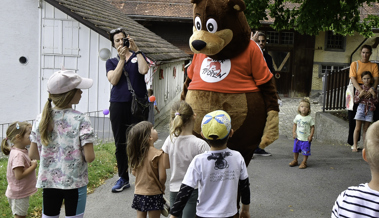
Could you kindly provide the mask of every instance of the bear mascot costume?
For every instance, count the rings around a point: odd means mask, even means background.
[[[190,47],[194,54],[192,62],[187,71],[188,76],[184,84],[181,99],[190,104],[197,116],[193,133],[200,138],[201,121],[205,114],[215,110],[225,110],[231,117],[234,133],[228,142],[228,147],[241,153],[248,165],[257,146],[263,149],[279,138],[279,120],[278,113],[279,109],[276,92],[276,88],[272,80],[273,75],[268,68],[260,48],[254,41],[250,40],[251,31],[243,12],[246,7],[243,0],[190,0],[193,5],[193,34],[190,38]]]

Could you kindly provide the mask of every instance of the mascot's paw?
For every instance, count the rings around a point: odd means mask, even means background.
[[[258,146],[262,149],[263,149],[272,143],[279,138],[279,118],[278,111],[269,111],[267,114],[266,124],[264,130],[263,136],[262,136],[260,145]]]

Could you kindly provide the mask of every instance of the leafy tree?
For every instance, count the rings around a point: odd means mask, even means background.
[[[332,31],[337,34],[345,35],[351,35],[357,32],[366,37],[374,36],[372,29],[379,27],[379,16],[375,15],[368,15],[362,20],[360,10],[362,6],[369,7],[374,3],[378,3],[379,0],[245,0],[246,7],[245,14],[249,23],[252,28],[258,28],[261,26],[260,21],[268,20],[268,15],[275,20],[271,27],[278,31],[293,29],[303,34],[316,35],[321,31]]]

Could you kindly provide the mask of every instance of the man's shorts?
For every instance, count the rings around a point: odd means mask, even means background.
[[[8,198],[8,201],[12,211],[13,215],[23,216],[27,216],[27,214],[29,206],[29,196],[24,198],[18,199],[14,199]]]
[[[372,123],[373,121],[373,111],[368,111],[367,115],[365,115],[365,105],[361,104],[359,104],[357,110],[356,114],[354,118],[356,120],[364,121]]]
[[[310,156],[311,154],[311,149],[310,151],[311,143],[308,141],[301,141],[297,139],[295,139],[294,142],[293,152],[296,153],[300,153],[305,156]]]

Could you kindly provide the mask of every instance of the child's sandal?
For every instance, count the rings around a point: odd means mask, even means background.
[[[293,167],[298,165],[298,161],[294,160],[288,164],[290,165],[288,166]]]
[[[299,165],[299,169],[303,169],[307,168],[307,163],[302,162],[300,166]]]

